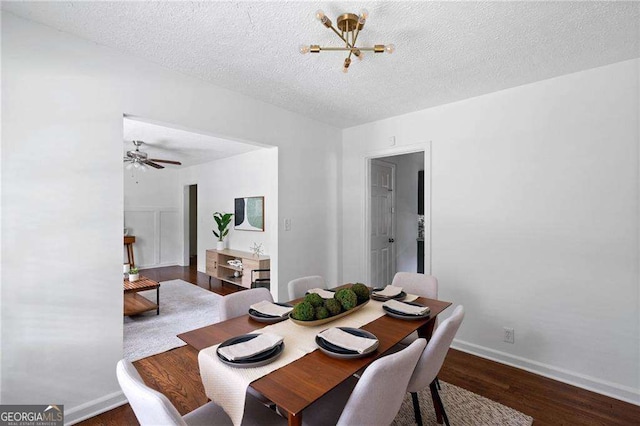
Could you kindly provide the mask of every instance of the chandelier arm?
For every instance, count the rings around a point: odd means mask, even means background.
[[[329,28],[334,31],[337,36],[341,38],[344,42],[348,44],[347,38],[346,40],[343,35],[338,32],[333,25],[330,27]]]
[[[355,34],[352,33],[352,45],[353,49],[350,50],[349,54],[347,59],[350,59],[352,54],[354,54],[354,49],[356,49],[356,45],[357,39],[360,31],[360,27],[361,26],[357,25],[355,30]]]
[[[319,47],[317,48],[321,51],[353,51],[355,55],[355,51],[359,50],[360,51],[376,51],[378,50],[374,47],[360,47],[356,48],[352,47]]]

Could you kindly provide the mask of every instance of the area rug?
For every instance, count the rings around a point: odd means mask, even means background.
[[[211,324],[219,321],[219,303],[221,296],[181,280],[173,280],[160,283],[160,315],[156,315],[156,310],[139,315],[124,318],[124,339],[123,346],[124,358],[133,361],[185,345],[186,344],[175,335]],[[138,293],[155,303],[156,299],[156,290],[151,290]]]
[[[442,389],[440,392],[450,424],[458,426],[463,425],[475,426],[480,425],[493,425],[530,426],[533,422],[533,418],[506,406],[456,386],[440,381]],[[422,417],[424,425],[437,425],[435,414],[430,392],[428,388],[418,393]],[[392,424],[395,426],[416,425],[411,397],[407,392],[400,411]]]

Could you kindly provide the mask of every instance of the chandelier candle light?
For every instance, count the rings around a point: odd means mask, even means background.
[[[364,51],[372,51],[375,53],[381,53],[386,52],[390,54],[394,52],[395,48],[394,44],[382,45],[375,45],[372,47],[357,47],[356,43],[359,33],[363,28],[368,17],[368,11],[364,8],[359,15],[351,13],[346,13],[339,16],[336,23],[337,29],[333,25],[332,21],[326,16],[322,10],[316,11],[316,18],[326,27],[332,30],[344,43],[345,47],[322,47],[318,45],[301,45],[299,49],[301,54],[314,53],[318,53],[321,51],[349,51],[348,55],[344,61],[343,72],[348,72],[352,55],[362,60],[364,56]]]

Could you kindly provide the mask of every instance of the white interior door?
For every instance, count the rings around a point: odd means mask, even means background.
[[[370,272],[371,286],[384,286],[390,284],[396,271],[394,243],[395,225],[395,196],[394,192],[395,178],[395,165],[379,160],[372,160],[370,171],[370,222],[371,226],[370,233]]]

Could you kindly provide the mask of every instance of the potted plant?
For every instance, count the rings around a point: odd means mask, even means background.
[[[215,221],[216,221],[218,232],[215,230],[211,230],[218,239],[217,246],[217,250],[224,250],[225,246],[224,238],[228,235],[229,231],[228,227],[231,221],[233,214],[229,213],[215,212],[213,215]]]
[[[130,282],[134,282],[138,280],[139,278],[139,269],[136,267],[131,267],[129,270],[129,280]]]

